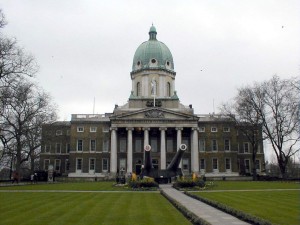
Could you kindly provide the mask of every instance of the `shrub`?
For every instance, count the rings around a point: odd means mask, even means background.
[[[149,189],[153,188],[157,188],[159,187],[158,183],[155,182],[153,178],[145,178],[141,180],[130,181],[128,185],[133,189],[149,188]]]
[[[172,185],[176,188],[192,188],[196,187],[203,188],[205,187],[205,182],[202,180],[198,178],[199,179],[179,179]]]

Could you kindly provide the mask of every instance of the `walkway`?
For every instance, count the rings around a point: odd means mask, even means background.
[[[192,198],[175,189],[169,184],[164,184],[166,185],[160,185],[160,187],[164,193],[181,204],[185,207],[190,211],[199,217],[212,224],[213,225],[245,225],[249,224],[229,214],[223,212],[200,201]]]

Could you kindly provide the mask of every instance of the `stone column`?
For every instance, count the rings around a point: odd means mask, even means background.
[[[132,134],[133,128],[128,128],[126,129],[127,131],[127,173],[132,173],[132,148],[133,150],[132,145],[133,147],[132,142]]]
[[[199,160],[198,143],[198,128],[192,128],[191,146],[191,172],[199,173]]]
[[[117,171],[117,128],[111,128],[111,145],[110,162],[110,173],[115,174]]]
[[[182,143],[182,132],[183,128],[176,128],[177,132],[177,151],[178,151],[180,146]],[[182,168],[182,159],[178,167],[181,168]]]
[[[165,130],[166,132],[167,128],[159,128],[161,134],[160,136],[161,144],[160,149],[161,155],[160,160],[161,158],[161,169],[166,169],[166,143]]]
[[[143,128],[144,132],[144,139],[143,154],[143,161],[145,161],[145,154],[144,147],[145,145],[149,145],[149,132],[150,128]]]

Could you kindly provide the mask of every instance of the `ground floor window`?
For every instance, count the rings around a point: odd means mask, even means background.
[[[225,158],[225,168],[227,171],[231,170],[231,159],[229,158]]]
[[[66,159],[65,164],[65,170],[68,171],[69,171],[70,164],[69,159]]]
[[[119,165],[120,171],[125,171],[126,169],[126,158],[121,158],[119,161]]]
[[[213,158],[212,161],[212,167],[214,171],[218,170],[218,159],[217,158]]]
[[[59,159],[55,159],[55,163],[54,167],[56,172],[60,172],[61,160]]]
[[[94,171],[95,170],[95,166],[96,160],[95,158],[90,158],[89,161],[89,169],[90,171]]]
[[[103,172],[107,172],[108,170],[108,159],[107,158],[103,158],[102,161],[102,170]]]
[[[205,170],[205,159],[200,159],[200,170]]]
[[[82,171],[82,167],[83,159],[81,158],[77,158],[76,161],[76,171],[81,172]]]
[[[250,160],[249,159],[245,159],[245,171],[246,173],[250,173]]]
[[[50,161],[50,159],[45,159],[44,162],[44,170],[46,170],[47,171],[49,167]]]
[[[256,159],[258,160],[255,160],[255,167],[258,173],[259,171],[260,173],[260,168],[261,170],[260,165],[260,160]]]

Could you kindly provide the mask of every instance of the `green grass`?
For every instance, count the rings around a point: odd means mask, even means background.
[[[207,199],[215,201],[252,215],[265,219],[275,224],[287,225],[300,224],[300,194],[299,190],[277,190],[271,191],[266,189],[299,189],[299,184],[295,183],[281,182],[217,182],[213,188],[213,190],[243,190],[250,189],[255,191],[248,191],[230,192],[226,191],[222,192],[195,192],[192,194],[198,195]]]
[[[0,187],[0,190],[4,190],[2,189],[9,190],[67,190],[94,191],[123,191],[130,190],[127,188],[114,186],[115,182],[77,182],[73,183],[55,183],[51,184],[41,183],[34,184],[4,187]]]
[[[41,193],[29,192],[25,193],[19,192],[0,192],[0,224],[7,225],[13,224],[24,225],[69,225],[100,225],[98,224],[113,225],[119,224],[126,225],[132,225],[136,224],[140,225],[163,224],[190,224],[190,222],[181,214],[162,196],[158,193],[140,192],[96,193]]]
[[[208,190],[248,190],[269,189],[300,189],[300,183],[298,182],[273,182],[253,181],[214,181],[212,187]]]

